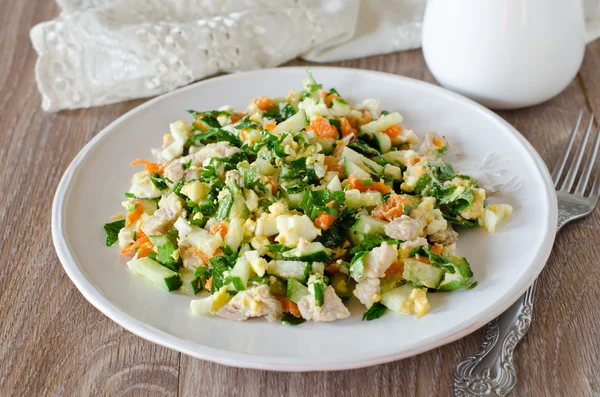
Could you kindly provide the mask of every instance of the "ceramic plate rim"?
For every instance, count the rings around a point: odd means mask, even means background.
[[[381,364],[413,356],[455,341],[477,330],[502,313],[518,299],[534,281],[544,267],[553,245],[558,217],[557,200],[552,180],[544,162],[532,145],[511,125],[493,112],[469,99],[440,87],[423,81],[383,72],[326,66],[324,67],[311,67],[315,73],[328,70],[336,70],[377,75],[381,78],[394,78],[416,86],[422,86],[433,91],[438,95],[450,97],[451,100],[467,105],[474,111],[483,113],[516,137],[536,165],[546,188],[546,196],[549,200],[548,226],[544,233],[543,242],[538,249],[531,269],[502,298],[506,298],[503,303],[499,298],[489,311],[472,318],[468,326],[458,325],[445,336],[439,339],[432,338],[409,349],[371,358],[340,362],[315,363],[314,359],[267,356],[226,351],[190,342],[148,325],[121,310],[98,290],[87,278],[75,261],[70,249],[63,226],[63,206],[72,181],[84,159],[94,148],[114,127],[142,110],[183,91],[196,89],[204,85],[233,78],[239,78],[241,73],[249,77],[256,74],[273,73],[282,70],[304,70],[304,67],[291,67],[264,69],[225,75],[197,82],[162,95],[145,102],[124,114],[112,122],[90,140],[71,162],[60,181],[55,194],[52,209],[52,238],[59,259],[67,274],[84,297],[95,307],[112,320],[131,332],[149,341],[204,360],[235,367],[279,371],[291,371],[295,372],[312,371],[347,370]]]

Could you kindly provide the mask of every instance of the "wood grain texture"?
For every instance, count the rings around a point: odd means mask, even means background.
[[[0,251],[4,260],[0,267],[0,396],[89,395],[199,396],[323,396],[450,396],[454,366],[479,346],[482,334],[478,331],[459,341],[406,360],[364,369],[339,372],[294,374],[230,368],[194,359],[136,337],[107,318],[86,301],[66,276],[54,252],[50,234],[50,204],[61,175],[79,150],[108,123],[139,104],[142,100],[92,109],[48,114],[40,111],[40,99],[34,83],[35,54],[29,43],[28,30],[34,24],[54,17],[59,11],[52,1],[0,1],[0,106]],[[553,253],[541,277],[533,324],[527,336],[516,352],[519,381],[514,396],[579,396],[600,395],[600,261],[600,213],[597,209],[592,216],[566,227],[557,238]],[[568,137],[568,132],[580,108],[600,112],[600,41],[589,46],[581,73],[561,95],[544,104],[523,110],[498,113],[524,134],[550,165],[557,160]],[[384,71],[433,82],[419,50],[331,64]],[[305,65],[303,61],[292,61],[292,65]]]

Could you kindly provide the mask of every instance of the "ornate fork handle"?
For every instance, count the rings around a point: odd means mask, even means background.
[[[458,365],[454,377],[454,393],[455,397],[478,396],[507,396],[514,388],[517,380],[513,357],[514,350],[516,346],[526,334],[531,324],[533,307],[537,282],[537,278],[530,288],[509,309],[486,325],[482,344],[475,354],[467,358]],[[569,214],[559,211],[559,215],[557,231],[570,220]]]

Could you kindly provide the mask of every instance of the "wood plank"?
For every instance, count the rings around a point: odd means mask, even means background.
[[[53,395],[77,396],[92,395],[136,395],[173,396],[177,394],[179,354],[134,336],[103,315],[84,299],[62,269],[52,246],[50,228],[50,209],[55,188],[68,164],[88,140],[112,120],[141,102],[134,102],[92,110],[47,114],[40,110],[40,98],[34,83],[33,69],[35,56],[28,39],[28,29],[32,24],[53,17],[58,11],[53,1],[39,2],[38,7],[31,1],[1,3],[0,47],[4,56],[0,58],[0,101],[2,108],[0,115],[0,165],[1,169],[0,190],[0,249],[5,259],[0,269],[0,396],[26,396]]]

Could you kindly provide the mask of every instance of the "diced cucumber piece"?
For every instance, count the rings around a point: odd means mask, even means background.
[[[372,174],[372,173],[381,174],[383,171],[383,166],[380,165],[369,159],[363,155],[346,146],[342,152],[342,156],[347,158],[355,163],[364,170]]]
[[[337,141],[333,138],[328,138],[316,137],[311,139],[315,145],[317,143],[321,145],[322,149],[322,153],[328,155],[333,153],[334,149],[335,141]]]
[[[405,282],[402,281],[397,279],[393,279],[385,278],[380,280],[380,294],[383,294],[396,288]]]
[[[341,117],[346,116],[351,113],[351,108],[349,104],[344,100],[340,98],[335,98],[332,100],[331,113],[332,115]]]
[[[246,220],[242,218],[232,218],[229,224],[224,240],[225,244],[233,251],[237,251],[243,239],[244,234],[243,226]]]
[[[304,129],[308,124],[308,120],[306,114],[304,110],[300,109],[298,112],[286,120],[278,124],[271,132],[271,134],[278,135],[282,133],[289,132],[298,132]]]
[[[404,260],[404,267],[403,278],[417,285],[421,285],[430,288],[437,288],[441,282],[444,276],[444,271],[440,268],[429,264],[423,263],[414,259],[409,258]]]
[[[343,299],[352,297],[352,292],[354,288],[354,280],[348,278],[348,276],[340,272],[336,272],[332,277],[330,283],[336,293],[339,297]]]
[[[294,278],[288,278],[287,285],[287,297],[294,302],[297,303],[299,302],[301,298],[309,294],[309,291],[307,287],[298,281]]]
[[[258,158],[252,163],[252,167],[258,172],[263,175],[268,176],[272,175],[276,172],[276,168],[268,161],[260,158]]]
[[[195,295],[201,291],[203,287],[202,282],[203,281],[201,277],[196,277],[193,271],[185,268],[181,268],[179,272],[182,282],[185,291],[192,295]]]
[[[355,163],[353,161],[346,157],[343,158],[345,172],[346,176],[354,175],[356,178],[361,179],[365,179],[370,178],[371,175],[365,171]]]
[[[144,213],[151,215],[155,214],[154,213],[158,208],[158,200],[150,199],[142,199],[142,203],[144,207]]]
[[[396,151],[391,151],[384,154],[382,154],[382,158],[390,163],[394,164],[401,163],[403,164],[404,157],[406,153],[406,150],[394,150]]]
[[[278,277],[272,276],[269,279],[269,285],[270,293],[275,296],[286,296],[287,292],[286,282]]]
[[[239,277],[243,285],[246,289],[248,282],[249,277],[250,279],[250,274],[251,268],[249,263],[244,254],[237,259],[236,263],[233,268],[230,272],[230,276],[235,277]]]
[[[179,274],[163,266],[157,262],[145,256],[144,258],[134,259],[126,263],[132,272],[132,273],[151,282],[167,291],[171,291],[179,289],[182,284],[181,278]]]
[[[299,261],[274,260],[269,262],[267,270],[268,273],[286,279],[290,277],[294,278],[301,281],[306,281],[311,265],[310,263]]]
[[[166,244],[170,241],[168,236],[164,235],[151,235],[150,237],[149,235],[150,242],[156,247],[162,246]]]
[[[362,234],[377,234],[384,235],[385,233],[384,228],[387,222],[379,220],[367,215],[362,214],[358,218],[353,225],[350,230],[350,240],[354,245],[358,245],[362,239]]]
[[[396,181],[402,181],[402,170],[397,166],[386,164],[384,167],[384,175],[389,175]]]
[[[288,203],[288,207],[291,209],[295,209],[299,207],[301,201],[304,194],[304,192],[300,192],[298,193],[287,193],[286,196]]]
[[[228,177],[225,182],[231,193],[233,200],[230,211],[228,215],[229,219],[240,218],[246,219],[250,215],[247,207],[245,198],[242,190],[238,185],[234,178]],[[219,213],[217,210],[217,216]]]
[[[326,260],[329,258],[329,254],[324,246],[319,242],[311,242],[301,249],[302,248],[296,248],[282,253],[281,255],[282,259],[290,261],[317,262],[321,262]]]
[[[392,146],[391,140],[389,136],[387,134],[380,132],[374,132],[374,138],[380,152],[382,153],[386,153],[390,151]]]
[[[355,189],[345,191],[346,205],[351,208],[374,207],[383,204],[383,198],[382,193],[373,191],[361,192]]]
[[[381,303],[389,309],[395,312],[400,314],[404,314],[408,315],[413,313],[413,306],[409,303],[410,299],[409,298],[412,292],[413,287],[407,284],[401,286],[384,293],[381,296]]]
[[[403,121],[403,117],[397,112],[393,112],[386,115],[382,115],[380,118],[362,126],[360,129],[362,133],[371,134],[375,132],[382,132],[393,125],[399,124]]]

